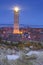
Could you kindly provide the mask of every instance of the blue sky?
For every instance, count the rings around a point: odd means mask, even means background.
[[[28,25],[26,24],[31,25],[43,25],[43,0],[0,0],[0,24],[13,24],[14,22],[14,13],[12,9],[14,6],[19,6],[21,8],[19,21],[21,25],[22,24],[24,24]]]

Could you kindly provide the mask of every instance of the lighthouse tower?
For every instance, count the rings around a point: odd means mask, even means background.
[[[13,34],[19,34],[20,33],[19,28],[19,9],[20,8],[16,7],[14,9],[14,25]]]

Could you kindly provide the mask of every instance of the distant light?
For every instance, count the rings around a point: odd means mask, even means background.
[[[16,12],[18,12],[20,10],[19,7],[15,7],[14,10]]]

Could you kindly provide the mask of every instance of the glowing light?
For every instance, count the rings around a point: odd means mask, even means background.
[[[15,29],[13,32],[15,34],[22,34],[22,32],[20,31]]]
[[[18,12],[20,9],[17,7],[15,7],[14,10],[16,12]]]

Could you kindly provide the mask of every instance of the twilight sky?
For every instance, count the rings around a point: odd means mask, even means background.
[[[31,25],[43,25],[43,0],[0,0],[0,24],[13,24],[14,22],[14,13],[12,9],[14,6],[17,6],[21,8],[20,15],[20,21],[19,19],[20,23],[20,24],[24,24],[28,25],[26,24]]]

